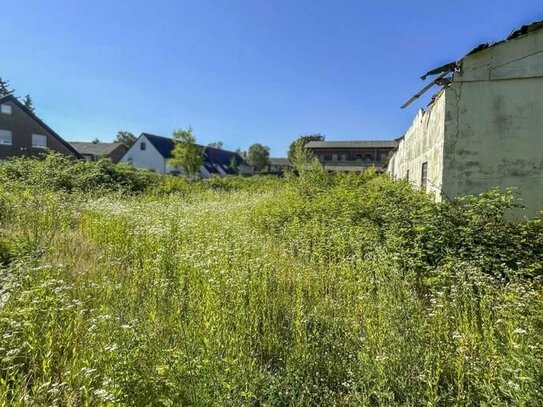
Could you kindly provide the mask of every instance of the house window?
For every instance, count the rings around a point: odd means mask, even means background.
[[[421,190],[425,192],[426,192],[427,188],[427,170],[428,164],[429,163],[425,162],[422,164],[421,175]]]
[[[345,154],[341,154],[340,160],[344,162],[347,160],[347,155]]]
[[[332,161],[335,162],[338,160],[338,155],[336,154],[332,154]]]
[[[32,147],[37,148],[46,148],[47,146],[47,137],[43,135],[35,134],[33,134],[32,137]]]
[[[3,114],[11,115],[12,113],[12,106],[7,104],[1,104],[0,107],[0,112]]]
[[[140,145],[140,150],[144,151],[145,149],[146,151],[146,144],[145,142],[141,142]]]
[[[0,129],[0,145],[11,145],[12,143],[12,132],[8,130],[4,130]]]

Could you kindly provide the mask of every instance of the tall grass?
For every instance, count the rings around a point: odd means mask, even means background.
[[[456,203],[436,204],[403,183],[376,176],[331,176],[317,172],[299,178],[250,180],[234,179],[189,184],[181,179],[152,179],[143,190],[110,188],[103,184],[87,187],[79,179],[64,181],[79,187],[43,186],[36,174],[4,182],[0,195],[1,249],[5,256],[0,275],[0,405],[148,406],[423,405],[543,405],[543,310],[542,291],[543,229],[540,219],[511,224],[503,214],[513,205],[511,196],[493,192]]]

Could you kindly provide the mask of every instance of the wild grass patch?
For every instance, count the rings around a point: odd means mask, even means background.
[[[180,178],[161,178],[139,191],[89,185],[66,189],[29,177],[9,177],[0,193],[1,251],[10,257],[0,265],[0,285],[4,293],[0,308],[0,405],[127,405],[249,405],[272,406],[297,405],[540,405],[543,398],[543,303],[542,299],[543,229],[540,219],[511,223],[504,214],[514,203],[511,196],[493,192],[459,202],[436,204],[404,183],[377,176],[330,175],[313,171],[296,178],[238,179],[188,182]]]

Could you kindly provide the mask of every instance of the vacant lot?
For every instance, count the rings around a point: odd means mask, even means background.
[[[542,296],[543,226],[539,219],[515,224],[505,221],[502,213],[510,207],[513,197],[492,192],[483,197],[438,205],[403,183],[376,176],[331,176],[315,170],[296,178],[217,180],[191,183],[97,164],[70,163],[54,157],[43,162],[17,162],[0,165],[0,290],[0,405],[242,406],[354,405],[543,405],[543,300]]]

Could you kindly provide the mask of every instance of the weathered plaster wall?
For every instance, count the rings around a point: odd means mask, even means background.
[[[529,209],[522,214],[533,216],[543,209],[543,29],[497,45],[465,57],[462,62],[461,71],[454,74],[453,83],[439,94],[432,109],[424,114],[419,113],[389,163],[388,172],[396,178],[405,178],[409,169],[410,180],[416,188],[420,186],[421,166],[424,161],[428,161],[428,191],[435,193],[438,200],[443,195],[451,197],[480,193],[496,187],[503,189],[512,187],[520,190],[524,205]]]
[[[422,163],[428,162],[427,187],[427,192],[434,194],[437,200],[441,200],[441,194],[443,161],[444,129],[446,109],[445,93],[441,93],[437,96],[431,109],[425,112],[420,110],[403,138],[399,143],[397,150],[389,162],[387,172],[395,178],[406,178],[409,170],[409,180],[415,188],[421,188]]]
[[[446,91],[447,109],[452,113],[447,115],[445,126],[444,170],[444,192],[451,196],[479,193],[495,187],[501,188],[514,187],[520,189],[524,205],[528,207],[528,217],[543,209],[543,30],[499,45],[465,58],[461,73],[456,74],[453,83]]]

